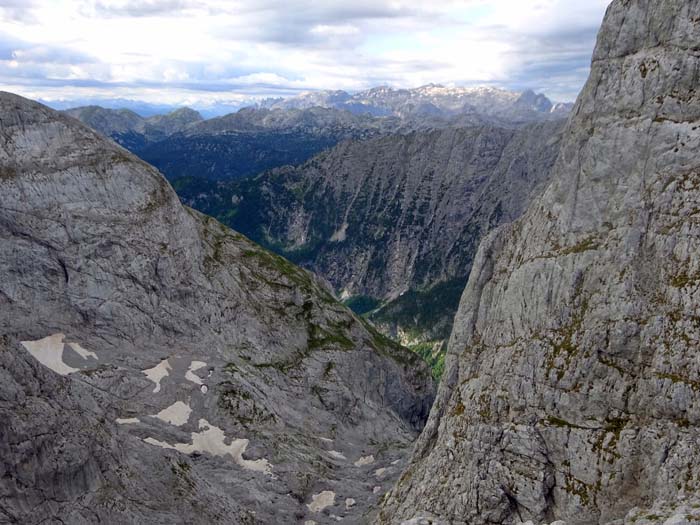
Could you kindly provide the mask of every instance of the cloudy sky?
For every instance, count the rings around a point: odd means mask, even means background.
[[[311,89],[342,89],[354,91],[379,85],[415,87],[429,83],[453,85],[492,85],[515,89],[531,88],[558,101],[573,100],[585,81],[598,28],[609,0],[304,0],[0,0],[0,88],[60,106],[91,101],[101,103],[133,101],[171,106],[187,105],[206,110],[239,106],[256,98],[286,96]]]

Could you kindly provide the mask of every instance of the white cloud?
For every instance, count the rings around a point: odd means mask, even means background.
[[[43,0],[0,0],[0,83],[19,88],[19,93],[51,100],[56,97],[123,97],[145,100],[157,92],[164,103],[208,105],[220,100],[247,100],[251,97],[293,93],[299,90],[322,88],[356,90],[380,84],[408,87],[431,82],[465,84],[489,83],[517,89],[531,87],[558,99],[573,97],[584,82],[597,28],[609,0],[449,0],[444,2],[379,0],[327,0],[322,3],[294,0]]]

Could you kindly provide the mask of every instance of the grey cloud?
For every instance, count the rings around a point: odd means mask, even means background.
[[[36,20],[34,12],[37,3],[33,0],[0,0],[0,21],[2,19],[25,23],[31,23]]]
[[[98,62],[95,58],[84,53],[64,48],[55,48],[43,46],[30,46],[24,45],[15,49],[10,53],[13,59],[21,63],[36,63],[59,64],[72,65],[93,64]]]
[[[332,1],[311,5],[307,2],[282,2],[278,0],[270,0],[249,5],[238,6],[234,9],[226,11],[228,15],[240,16],[241,23],[232,26],[217,36],[225,38],[307,47],[321,47],[333,49],[359,45],[365,38],[368,24],[387,20],[410,19],[421,14],[424,21],[428,15],[414,8],[400,7],[393,7],[389,2],[360,0],[351,4],[346,1]],[[349,26],[358,27],[358,33],[345,35],[313,33],[313,29],[322,26]]]
[[[96,2],[94,6],[94,11],[97,16],[110,17],[142,17],[165,16],[176,16],[189,9],[201,7],[202,3],[189,0],[131,0],[123,5],[117,6],[111,5],[101,1]]]

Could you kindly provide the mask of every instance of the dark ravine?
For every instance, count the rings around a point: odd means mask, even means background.
[[[568,525],[615,524],[680,524],[700,522],[700,319],[698,315],[700,300],[700,98],[697,91],[700,67],[700,3],[686,0],[614,0],[609,8],[594,53],[590,77],[573,111],[549,187],[518,221],[502,228],[482,242],[454,324],[445,373],[431,417],[416,446],[411,464],[384,502],[379,523],[513,524],[528,520],[541,524],[562,520]]]
[[[297,167],[284,167],[241,182],[206,186],[196,184],[175,186],[186,203],[216,217],[260,243],[292,259],[327,280],[338,294],[359,312],[371,312],[368,317],[386,334],[419,347],[430,356],[450,334],[453,319],[480,239],[494,228],[518,217],[532,199],[544,189],[558,150],[563,121],[552,121],[514,130],[486,126],[394,135],[366,141],[347,141]],[[439,361],[440,351],[433,356]]]
[[[340,303],[311,275],[210,218],[181,205],[174,191],[155,169],[73,119],[15,95],[0,92],[0,335],[0,521],[19,523],[61,522],[68,523],[294,523],[300,521],[367,523],[380,496],[393,484],[408,448],[425,421],[435,391],[427,368],[415,355],[384,338]]]

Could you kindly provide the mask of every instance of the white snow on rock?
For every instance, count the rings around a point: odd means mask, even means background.
[[[373,489],[373,494],[376,494],[374,495],[381,493],[382,489],[381,490],[381,486],[375,486]]]
[[[78,369],[69,366],[64,363],[63,358],[64,342],[63,344],[64,334],[60,333],[35,341],[24,341],[20,343],[29,351],[29,353],[43,365],[49,368],[58,374],[65,375],[78,371]]]
[[[388,468],[380,468],[376,470],[375,471],[375,476],[379,478],[383,476],[386,473],[387,469]]]
[[[331,491],[324,491],[320,493],[312,496],[312,502],[306,505],[313,512],[320,512],[326,508],[335,504],[335,492]]]
[[[332,450],[328,452],[328,454],[337,459],[345,460],[347,459],[345,455],[340,452],[333,450]]]
[[[369,456],[360,457],[354,464],[356,467],[360,467],[372,464],[375,460],[373,455],[369,455]]]
[[[354,506],[356,504],[356,500],[352,498],[347,498],[345,501],[345,506],[348,510]]]
[[[185,454],[200,453],[205,452],[215,456],[223,456],[228,455],[241,467],[249,470],[267,474],[271,474],[272,466],[266,459],[250,460],[243,459],[243,455],[249,443],[248,439],[231,439],[231,443],[227,445],[225,434],[223,430],[209,423],[204,419],[199,419],[199,426],[200,432],[192,432],[192,443],[180,443],[173,445],[148,437],[144,441],[148,443],[163,448],[176,450]]]
[[[153,393],[159,392],[161,388],[161,380],[165,377],[169,375],[169,371],[172,370],[167,358],[152,368],[142,371],[147,377],[150,380],[156,385],[153,391]]]
[[[167,423],[177,426],[181,426],[187,423],[192,412],[192,410],[190,406],[181,401],[177,401],[172,405],[164,409],[157,414],[153,416]]]
[[[208,390],[208,389],[207,385],[203,385],[205,384],[201,385],[200,390],[202,394],[207,394]]]
[[[331,242],[342,242],[346,240],[347,234],[347,230],[349,226],[348,222],[344,222],[340,228],[335,232],[330,239]]]
[[[197,361],[192,361],[190,365],[188,370],[185,375],[185,379],[189,381],[198,385],[204,385],[203,380],[194,373],[196,371],[207,366],[207,362]]]
[[[93,352],[89,351],[84,348],[78,343],[70,342],[72,343],[68,343],[72,350],[76,352],[79,356],[86,360],[90,357],[92,357],[97,360],[98,356]]]
[[[141,421],[137,418],[118,418],[117,420],[116,418],[116,423],[121,425],[128,424],[136,424],[140,422]]]
[[[402,521],[400,525],[446,525],[446,522],[432,516],[418,516],[406,521]]]

